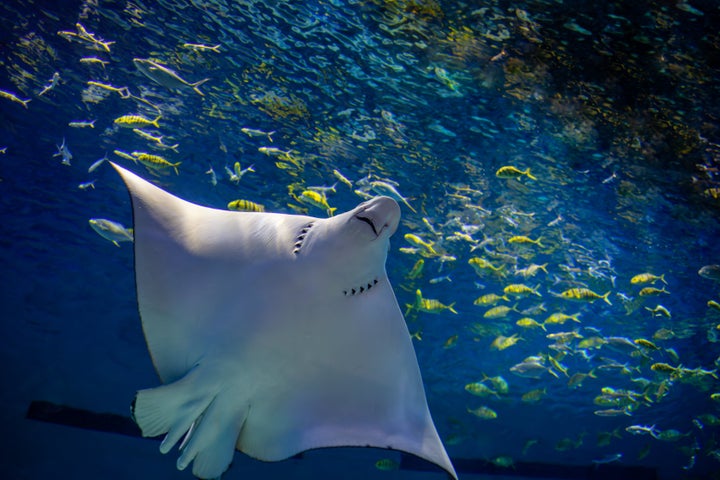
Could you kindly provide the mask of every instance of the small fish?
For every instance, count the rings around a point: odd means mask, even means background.
[[[52,157],[62,156],[61,164],[70,166],[71,165],[70,161],[73,157],[72,153],[70,152],[69,148],[66,144],[65,138],[63,136],[63,140],[61,146],[57,146],[58,150]]]
[[[131,242],[134,240],[133,235],[133,229],[129,229],[118,223],[110,220],[98,218],[89,219],[89,224],[94,231],[104,238],[112,242],[118,247],[120,247],[119,242]]]
[[[435,284],[443,282],[450,282],[451,284],[452,280],[449,275],[444,275],[446,276],[435,277],[429,280],[430,285],[431,284]]]
[[[658,439],[658,432],[655,427],[655,424],[649,427],[640,425],[632,425],[625,428],[625,430],[633,435],[649,435],[654,438]]]
[[[542,248],[545,246],[541,242],[542,237],[537,238],[539,239],[533,240],[526,236],[522,235],[518,235],[511,238],[507,241],[512,244],[534,244]]]
[[[31,101],[31,99],[23,100],[13,93],[2,90],[0,90],[0,98],[5,98],[13,102],[18,103],[22,105],[27,109],[28,108],[27,104]]]
[[[448,349],[453,348],[456,346],[459,336],[457,334],[450,337],[444,342],[443,347],[444,349]]]
[[[484,313],[483,317],[489,319],[495,319],[504,318],[511,311],[516,311],[514,307],[512,308],[508,307],[504,305],[500,305],[489,309]]]
[[[210,175],[210,182],[212,186],[216,186],[218,182],[216,173],[215,172],[212,166],[210,164],[210,168],[204,173]]]
[[[544,331],[547,331],[545,326],[533,319],[528,317],[524,317],[516,321],[516,325],[525,328],[540,328]]]
[[[260,130],[245,127],[241,128],[241,132],[251,137],[267,137],[270,142],[273,142],[272,136],[276,131],[267,132]]]
[[[568,315],[561,312],[557,312],[552,314],[545,320],[544,324],[557,324],[562,325],[568,320],[575,321],[573,322],[581,323],[578,317],[580,316],[580,312],[573,315]]]
[[[422,273],[425,261],[424,259],[420,259],[416,261],[416,262],[409,273],[405,276],[409,279],[414,280],[412,279],[417,279]]]
[[[329,216],[333,216],[334,211],[338,208],[334,207],[330,207],[328,203],[327,198],[325,195],[312,190],[304,190],[301,195],[296,199],[302,203],[314,206],[321,209],[325,210]]]
[[[179,144],[169,145],[164,143],[163,140],[164,136],[155,136],[149,133],[137,128],[133,128],[132,131],[141,137],[145,139],[153,142],[159,147],[166,149],[171,149],[177,153],[177,149],[179,146]]]
[[[399,463],[393,459],[387,458],[378,460],[375,464],[375,468],[382,471],[396,471],[399,467]]]
[[[289,160],[293,160],[293,157],[291,155],[292,150],[284,151],[276,147],[259,147],[258,150],[259,152],[269,156]]]
[[[542,296],[537,290],[523,284],[511,284],[504,287],[504,292],[505,296],[510,295],[520,298],[531,294],[538,296]]]
[[[181,90],[186,89],[190,89],[202,96],[205,95],[197,88],[211,79],[207,78],[193,83],[188,82],[182,78],[173,70],[163,65],[148,59],[133,58],[133,63],[139,71],[156,83],[167,88]]]
[[[41,96],[48,92],[56,87],[60,80],[60,76],[58,72],[54,72],[54,73],[48,84],[44,86],[42,91],[38,93],[38,96]]]
[[[633,415],[627,407],[620,409],[612,409],[597,410],[593,412],[595,415],[603,417],[612,417],[624,415],[631,416]]]
[[[653,315],[654,316],[664,316],[668,318],[671,318],[671,314],[669,310],[665,307],[661,305],[657,305],[655,308],[645,307],[646,310],[650,311]]]
[[[237,211],[252,212],[264,212],[266,208],[262,205],[248,200],[241,199],[237,199],[228,203],[227,208],[231,210]]]
[[[85,64],[99,64],[104,68],[110,62],[108,62],[96,57],[84,57],[80,59],[79,58],[79,62]]]
[[[484,270],[489,270],[496,273],[501,274],[505,267],[504,264],[497,267],[490,262],[480,257],[473,257],[468,260],[468,264],[472,267],[478,275],[483,276],[484,274]]]
[[[78,184],[78,189],[82,190],[93,189],[95,188],[95,184],[96,180],[93,180],[91,181]]]
[[[586,288],[572,288],[562,292],[559,296],[564,299],[568,300],[586,302],[593,302],[598,299],[604,300],[608,305],[612,305],[612,304],[608,297],[611,292],[609,291],[603,295],[600,295]]]
[[[476,396],[483,397],[493,395],[500,398],[497,392],[481,382],[473,382],[465,385],[464,389],[469,393]]]
[[[645,287],[637,294],[640,296],[653,296],[658,295],[663,293],[667,294],[671,293],[665,289],[665,287],[661,288],[663,289],[659,289],[652,287]]]
[[[202,44],[188,43],[181,44],[184,48],[188,48],[197,51],[211,51],[216,53],[220,53],[219,49],[221,45],[220,44],[212,46]]]
[[[610,454],[600,459],[591,460],[593,461],[591,462],[597,465],[611,463],[615,462],[620,461],[623,455],[622,453],[616,453],[614,454]]]
[[[481,306],[492,306],[496,304],[501,301],[509,301],[508,297],[504,295],[502,296],[492,293],[486,294],[481,296],[474,300],[473,304]]]
[[[121,127],[134,129],[138,128],[142,128],[152,126],[159,128],[159,121],[162,117],[159,114],[158,117],[153,120],[151,120],[141,115],[125,115],[115,119],[113,123]]]
[[[489,461],[496,466],[504,468],[514,468],[515,464],[513,458],[506,455],[495,457]]]
[[[336,169],[334,169],[332,173],[340,182],[346,185],[350,188],[352,189],[353,187],[352,181],[347,178],[340,172]]]
[[[68,123],[68,127],[69,126],[73,128],[94,128],[94,124],[96,120],[91,120],[93,121],[72,121]]]
[[[523,339],[516,334],[511,335],[513,336],[507,337],[502,335],[498,335],[493,341],[490,346],[490,350],[496,350],[501,351],[506,349],[514,345],[519,341]]]
[[[536,273],[540,270],[547,274],[548,273],[546,269],[547,263],[542,265],[532,264],[527,267],[523,269],[516,269],[514,273],[516,276],[520,275],[527,279],[536,275]]]
[[[426,250],[428,254],[433,255],[437,255],[437,253],[433,247],[433,243],[426,241],[417,235],[410,233],[404,235],[404,239],[410,243]]]
[[[405,204],[413,213],[417,213],[415,209],[410,205],[406,198],[401,195],[393,185],[387,182],[381,181],[373,181],[369,183],[371,189],[379,195],[385,195],[390,197],[401,203]]]
[[[455,303],[454,302],[449,305],[446,305],[435,299],[424,298],[420,289],[417,289],[415,303],[406,305],[408,307],[408,311],[414,309],[423,312],[437,314],[447,310],[455,314],[459,313],[454,308]]]
[[[538,180],[530,172],[530,167],[524,171],[522,171],[517,168],[513,166],[504,166],[496,171],[496,177],[505,179],[514,178],[516,179],[524,175],[525,176],[532,180]]]
[[[698,274],[699,275],[704,278],[715,281],[720,283],[720,265],[706,265],[699,269]]]
[[[667,285],[667,281],[665,280],[664,275],[657,276],[650,273],[643,273],[636,275],[631,278],[630,283],[635,285],[638,284],[654,283],[658,280]]]
[[[178,176],[179,174],[178,166],[183,162],[171,163],[162,156],[150,154],[143,152],[132,152],[131,154],[136,161],[141,163],[149,169],[159,171],[168,168],[173,168]]]
[[[546,388],[541,389],[537,389],[527,392],[521,396],[521,401],[527,403],[536,403],[540,401],[548,393]]]
[[[113,150],[113,153],[118,156],[132,161],[134,162],[136,161],[135,157],[130,154],[120,150]]]
[[[475,416],[481,419],[487,420],[496,419],[497,417],[497,412],[486,406],[482,406],[475,409],[467,409],[468,413],[470,413]]]
[[[542,374],[547,373],[552,374],[555,378],[559,378],[558,374],[548,367],[535,360],[526,360],[511,367],[510,370],[515,375],[525,378],[533,378],[537,379],[541,377]]]

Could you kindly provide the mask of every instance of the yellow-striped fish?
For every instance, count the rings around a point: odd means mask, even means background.
[[[227,208],[231,210],[237,211],[252,212],[264,212],[266,208],[262,205],[248,200],[242,199],[238,199],[228,203]]]
[[[563,299],[575,301],[593,302],[598,299],[604,300],[607,304],[612,305],[612,304],[608,297],[611,292],[609,291],[603,295],[600,295],[586,288],[572,288],[562,292],[560,295]]]
[[[169,168],[173,168],[178,175],[179,173],[178,166],[182,163],[180,162],[172,163],[165,159],[165,158],[158,155],[149,154],[144,152],[132,152],[131,154],[135,160],[141,163],[148,168],[154,170],[163,170]]]
[[[535,240],[523,235],[518,235],[510,238],[507,242],[514,244],[534,244],[540,247],[544,247],[541,242],[541,237]]]
[[[128,128],[141,128],[145,127],[152,126],[159,128],[159,121],[161,118],[160,114],[155,120],[151,120],[141,115],[125,115],[115,119],[113,123],[121,127]]]
[[[633,284],[637,284],[654,283],[659,280],[663,283],[667,285],[666,281],[663,274],[659,276],[649,273],[641,273],[631,278],[630,283]]]

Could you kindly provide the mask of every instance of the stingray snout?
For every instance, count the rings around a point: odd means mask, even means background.
[[[359,220],[368,223],[377,237],[383,233],[387,231],[387,237],[391,236],[396,230],[399,223],[400,215],[400,208],[397,202],[390,197],[384,196],[376,197],[361,205],[360,209],[354,216]]]

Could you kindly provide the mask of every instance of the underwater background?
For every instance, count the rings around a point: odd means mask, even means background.
[[[450,2],[429,0],[300,1],[8,1],[0,6],[0,198],[2,287],[0,291],[0,422],[3,427],[0,477],[15,480],[49,478],[192,478],[175,469],[175,455],[159,455],[157,441],[119,434],[136,390],[159,384],[146,348],[137,311],[131,242],[110,242],[91,226],[89,219],[107,219],[131,229],[130,201],[124,185],[103,158],[119,163],[183,199],[215,208],[246,208],[323,217],[350,209],[371,195],[390,195],[398,199],[404,214],[388,255],[387,270],[413,339],[433,419],[461,478],[492,476],[560,478],[720,478],[720,221],[720,4],[712,0],[623,2],[552,0]],[[238,453],[225,478],[443,478],[441,473],[416,471],[398,452],[356,449],[317,450],[280,463],[260,463]],[[135,58],[155,62],[176,76],[144,76]]]

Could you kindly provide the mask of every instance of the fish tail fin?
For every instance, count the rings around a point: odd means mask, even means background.
[[[530,168],[529,168],[524,172],[523,172],[526,176],[532,180],[537,180],[537,178],[530,173]]]
[[[659,280],[666,285],[668,285],[668,283],[665,279],[665,274],[661,274],[659,277]]]
[[[177,162],[173,164],[171,164],[171,165],[175,171],[177,175],[179,175],[179,171],[178,167],[180,166],[182,162]]]
[[[541,243],[542,237],[538,237],[538,238],[535,243],[536,243],[536,245],[542,248],[544,248],[544,245]]]
[[[611,292],[609,290],[607,293],[601,296],[601,297],[608,305],[612,305],[611,300],[610,302],[609,298],[608,298]]]
[[[547,330],[544,324],[545,323],[538,323],[538,324],[543,331],[547,332]]]
[[[456,302],[452,302],[448,307],[449,311],[455,314],[459,314],[458,313],[454,308],[454,306]]]
[[[200,91],[198,87],[210,80],[210,78],[207,78],[191,84],[190,84],[195,92],[202,96],[204,96],[204,94]]]
[[[593,369],[589,372],[588,373],[588,377],[595,379],[597,378],[596,374],[595,373],[595,369]]]
[[[151,124],[157,128],[160,128],[159,123],[159,121],[162,117],[162,115],[158,115],[154,120],[150,122]]]
[[[331,218],[334,214],[334,213],[337,209],[337,207],[331,207],[327,210],[329,218],[330,216]]]
[[[272,135],[277,132],[275,131],[270,131],[272,132],[268,132],[267,135],[268,138],[271,143],[273,142]]]

